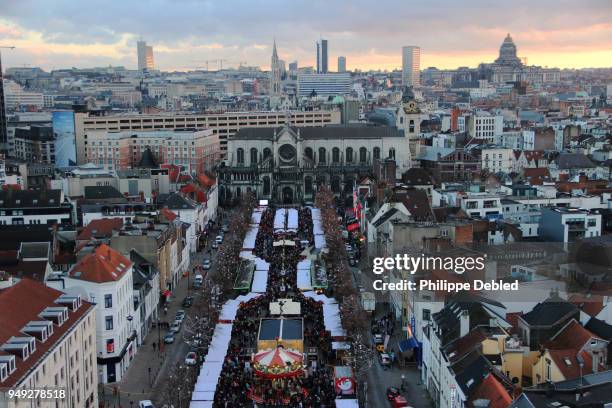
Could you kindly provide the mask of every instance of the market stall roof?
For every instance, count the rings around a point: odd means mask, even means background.
[[[296,245],[294,241],[290,240],[278,240],[273,243],[273,247],[284,246],[294,246]]]
[[[332,342],[332,349],[335,350],[349,350],[350,348],[350,344],[346,342]]]
[[[265,293],[267,289],[268,277],[268,269],[267,268],[263,269],[255,269],[251,291],[257,293]]]
[[[274,220],[274,230],[277,231],[284,231],[286,227],[285,220],[286,222],[286,213],[287,209],[281,208],[276,210]]]
[[[286,228],[288,231],[292,231],[297,232],[298,228],[298,210],[296,209],[288,209],[287,212],[287,224]]]
[[[189,407],[190,408],[212,408],[213,406],[213,401],[191,401]]]
[[[236,316],[239,307],[241,302],[247,302],[256,297],[261,296],[261,293],[255,293],[251,292],[247,294],[238,296],[236,299],[228,300],[223,306],[221,312],[219,316],[219,321],[224,322],[230,322],[234,320]]]
[[[258,225],[251,225],[245,236],[243,243],[243,250],[252,250],[255,248],[256,240],[258,232]]]
[[[260,224],[262,215],[263,215],[263,211],[258,210],[254,210],[251,216],[251,224]]]
[[[324,235],[320,234],[315,234],[314,236],[315,248],[317,249],[321,249],[326,247],[326,240]]]
[[[304,292],[304,296],[306,296],[323,303],[323,309],[324,325],[326,330],[329,331],[332,337],[344,337],[347,335],[346,330],[343,329],[341,321],[338,302],[334,298],[330,298],[322,294],[320,295],[314,292],[310,291],[308,292]]]
[[[358,400],[354,399],[336,399],[335,402],[336,408],[359,408]]]
[[[215,392],[213,391],[196,391],[192,393],[192,397],[191,401],[213,401]]]
[[[310,268],[306,269],[300,269],[298,264],[297,277],[297,288],[302,291],[309,291],[313,289],[311,282],[311,277]]]
[[[215,392],[217,385],[223,366],[223,361],[218,362],[204,363],[200,370],[200,375],[199,375],[194,388],[194,392]]]

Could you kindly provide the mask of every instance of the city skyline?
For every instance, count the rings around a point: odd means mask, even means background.
[[[155,49],[155,66],[164,71],[196,69],[206,66],[205,60],[226,59],[224,66],[237,66],[239,60],[268,70],[273,40],[276,36],[279,58],[286,61],[299,60],[301,66],[317,66],[312,44],[321,37],[329,40],[330,60],[344,55],[351,63],[351,69],[401,69],[401,47],[406,44],[418,45],[422,48],[421,69],[432,66],[447,70],[463,66],[475,67],[482,62],[492,62],[497,56],[499,45],[508,32],[513,35],[520,57],[527,57],[531,65],[565,68],[612,67],[612,28],[609,5],[604,1],[593,0],[579,5],[568,2],[561,8],[557,3],[551,15],[551,2],[501,4],[492,6],[478,0],[456,5],[442,1],[408,6],[392,1],[376,3],[380,10],[394,10],[372,20],[371,3],[353,1],[350,5],[328,4],[324,14],[315,4],[298,2],[289,8],[274,0],[260,10],[239,6],[238,2],[223,4],[195,1],[172,4],[162,1],[142,11],[129,4],[122,4],[120,10],[113,6],[95,13],[74,8],[71,2],[58,2],[52,11],[45,10],[41,1],[9,2],[4,6],[4,17],[0,19],[0,44],[17,46],[14,51],[3,53],[4,66],[39,66],[46,70],[63,68],[119,65],[136,69],[136,42],[142,35]],[[542,21],[546,21],[546,29],[540,29]]]

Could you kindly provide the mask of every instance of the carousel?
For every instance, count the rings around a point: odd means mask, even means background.
[[[303,322],[301,318],[288,319],[280,318],[278,319],[261,319],[260,324],[257,352],[251,356],[251,367],[255,380],[252,387],[249,391],[249,398],[258,404],[288,405],[294,395],[307,395],[308,391],[303,387],[301,379],[305,374],[303,347]]]

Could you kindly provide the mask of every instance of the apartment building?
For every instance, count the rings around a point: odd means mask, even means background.
[[[503,213],[500,197],[498,195],[494,195],[482,193],[468,193],[466,197],[461,200],[461,207],[469,216],[484,219],[495,219],[500,218]]]
[[[191,114],[171,115],[166,114],[154,115],[143,115],[137,114],[129,115],[95,116],[84,113],[75,113],[75,126],[77,161],[80,164],[87,162],[86,155],[87,146],[85,136],[94,131],[116,132],[125,131],[145,131],[183,129],[185,128],[210,129],[218,136],[222,155],[226,153],[228,136],[235,134],[239,129],[247,127],[267,127],[272,128],[281,126],[289,119],[292,125],[297,127],[322,126],[341,123],[341,113],[338,109],[331,111],[300,111],[280,112],[276,111],[230,112],[200,114],[196,115]]]
[[[65,223],[71,223],[73,220],[73,208],[71,203],[66,201],[62,190],[15,190],[9,189],[4,191],[0,191],[0,224],[7,225],[38,224],[45,224],[49,225]]]
[[[581,239],[600,236],[602,228],[602,215],[591,211],[575,208],[553,207],[555,208],[542,208],[542,213],[539,225],[539,232],[541,237],[546,240],[565,243],[574,242]]]
[[[24,279],[16,283],[3,281],[10,286],[0,291],[0,325],[2,329],[0,335],[0,386],[4,389],[52,389],[65,391],[65,398],[53,402],[55,407],[67,408],[98,407],[98,379],[96,375],[96,318],[94,305],[82,300],[80,295],[68,295],[34,280]],[[11,408],[43,406],[43,400],[28,400],[6,399],[6,393],[0,393],[0,406]]]
[[[483,148],[481,155],[481,166],[482,170],[486,170],[492,173],[497,173],[502,172],[507,174],[512,172],[514,168],[514,152],[512,149],[496,148]]]
[[[482,140],[486,140],[492,143],[503,134],[503,116],[499,115],[492,115],[487,112],[479,112],[473,115],[472,115],[467,118],[466,129],[470,137]]]
[[[187,172],[199,174],[211,169],[220,157],[219,137],[211,130],[175,129],[173,130],[159,130],[147,132],[125,131],[116,132],[100,131],[92,131],[84,136],[86,145],[85,156],[86,161],[102,166],[110,171],[117,171],[141,167],[156,168],[160,164],[174,164],[183,167]]]
[[[133,265],[130,260],[117,251],[103,244],[84,257],[62,278],[65,289],[68,293],[87,293],[90,301],[96,304],[96,329],[97,369],[100,383],[111,383],[121,380],[134,356],[137,348],[137,333],[132,324],[134,317]]]

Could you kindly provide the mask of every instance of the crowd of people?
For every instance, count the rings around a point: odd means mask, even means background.
[[[333,375],[328,368],[332,357],[331,338],[324,325],[322,304],[303,295],[296,287],[297,264],[303,257],[300,245],[272,246],[270,242],[284,239],[305,240],[312,240],[312,221],[310,209],[300,210],[298,236],[289,237],[286,232],[280,236],[273,235],[274,210],[267,209],[262,216],[256,241],[254,253],[270,263],[267,292],[240,305],[233,323],[232,336],[229,349],[217,387],[213,406],[217,408],[242,407],[252,406],[254,401],[260,406],[278,407],[315,408],[333,407],[335,396]],[[260,322],[262,318],[278,316],[270,316],[270,303],[281,298],[288,298],[300,303],[300,311],[304,324],[304,351],[308,348],[317,348],[318,354],[303,361],[303,371],[291,378],[273,379],[260,376],[253,369],[251,360],[253,351],[257,349],[257,339]]]

